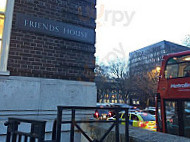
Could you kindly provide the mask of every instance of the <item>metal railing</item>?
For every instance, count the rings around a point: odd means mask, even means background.
[[[46,121],[35,120],[31,120],[15,118],[9,118],[5,125],[8,126],[7,129],[7,133],[6,142],[37,142],[61,142],[62,124],[71,124],[70,127],[70,142],[74,142],[74,138],[75,128],[90,142],[103,142],[108,135],[112,130],[115,126],[115,142],[119,142],[120,140],[119,124],[124,121],[125,127],[125,142],[129,142],[129,123],[128,112],[128,108],[102,107],[104,108],[98,107],[88,107],[68,106],[58,106],[57,117],[53,124],[52,135],[52,140],[48,140],[48,141],[44,140],[45,138],[45,129]],[[78,125],[82,123],[107,123],[111,124],[111,125],[99,140],[95,139],[93,139],[89,136],[86,133],[81,127],[82,126]],[[85,119],[85,120],[81,119],[77,120],[78,115],[75,111],[80,111],[80,112],[84,111],[97,110],[102,110],[100,109],[106,110],[110,110],[114,111],[115,115],[114,119],[112,120]],[[18,126],[22,123],[27,123],[31,125],[31,127],[30,132],[22,132],[22,131],[18,129]],[[123,112],[127,115],[124,115],[124,120],[121,120],[119,114],[120,111],[125,111]],[[63,111],[68,116],[67,120],[63,120]],[[91,111],[89,115],[92,116],[94,112]],[[71,113],[68,113],[68,109],[69,111]]]
[[[57,118],[56,133],[56,141],[59,142],[61,141],[61,128],[62,124],[71,124],[70,129],[70,142],[74,142],[74,137],[75,127],[78,129],[89,142],[103,142],[106,137],[111,131],[115,126],[115,142],[119,142],[120,141],[119,132],[119,124],[122,122],[126,123],[125,124],[125,142],[129,142],[129,130],[128,132],[129,127],[128,108],[124,108],[104,107],[105,108],[97,107],[82,107],[74,106],[70,107],[62,106],[58,106]],[[95,109],[113,110],[115,113],[115,120],[76,120],[76,111],[79,110],[97,110]],[[106,132],[100,139],[101,140],[93,139],[87,135],[83,129],[78,125],[81,123],[113,123],[109,129]],[[70,110],[71,112],[71,120],[67,121],[69,120],[63,121],[62,118],[64,109],[66,111]],[[125,118],[123,122],[119,117],[119,112],[121,111],[125,111]]]
[[[7,126],[7,131],[6,142],[29,142],[44,142],[45,132],[45,127],[46,121],[32,120],[23,119],[15,118],[10,118],[9,117],[8,122],[5,123],[5,126]],[[23,132],[18,129],[21,123],[25,123],[30,124],[31,130],[30,128],[30,132]]]

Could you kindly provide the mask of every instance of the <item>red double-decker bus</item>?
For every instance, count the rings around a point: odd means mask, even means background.
[[[163,59],[161,68],[160,73],[158,87],[158,91],[156,99],[156,112],[157,130],[163,132],[171,134],[183,136],[188,137],[190,137],[190,51],[185,51],[164,56]]]

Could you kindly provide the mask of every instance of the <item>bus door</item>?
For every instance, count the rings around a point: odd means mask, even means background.
[[[189,137],[190,139],[190,100],[188,101],[184,101],[184,105],[183,103],[184,107],[183,113],[184,125],[184,135],[185,137]]]
[[[165,118],[166,132],[170,134],[178,135],[188,137],[190,137],[190,100],[166,100],[164,101],[165,105]]]

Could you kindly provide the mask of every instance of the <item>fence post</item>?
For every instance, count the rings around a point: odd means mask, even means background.
[[[70,142],[74,142],[74,133],[75,119],[75,109],[72,109],[72,119],[71,117],[72,121],[71,126],[70,138]]]
[[[128,109],[125,109],[125,141],[128,142],[129,142],[129,120]]]
[[[39,142],[43,142],[44,141],[45,131],[45,126],[46,122],[42,122],[40,123],[36,124],[38,123],[31,123],[31,133],[34,134],[39,134]],[[31,137],[30,140],[30,142],[35,142],[35,138],[33,137]]]
[[[62,117],[62,108],[58,106],[57,119],[57,129],[56,134],[57,132],[56,137],[57,142],[60,142],[61,138],[61,131]]]
[[[13,132],[12,141],[12,142],[16,142],[17,136],[14,132],[18,130],[18,128],[19,122],[18,122],[15,120],[9,119],[10,124],[9,122],[9,124],[10,128],[9,126],[9,131],[12,131]]]
[[[116,135],[115,140],[117,142],[119,142],[119,118],[118,107],[116,110],[116,120],[115,133],[115,137]]]

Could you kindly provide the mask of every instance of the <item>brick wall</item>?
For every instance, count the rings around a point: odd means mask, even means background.
[[[93,29],[95,29],[95,16],[96,18],[95,0],[15,0],[14,12],[9,54],[8,63],[8,69],[12,76],[42,77],[45,78],[65,79],[72,80],[93,81],[94,77],[95,57],[94,58],[95,49],[95,45],[65,39],[26,31],[19,30],[15,27],[16,17],[16,13],[21,13],[45,19],[54,20],[60,22],[70,23],[76,25]]]

